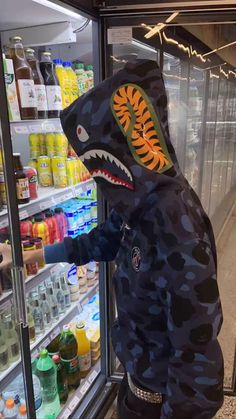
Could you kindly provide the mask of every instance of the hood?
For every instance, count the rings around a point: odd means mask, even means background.
[[[111,206],[116,209],[125,221],[129,223],[142,207],[153,201],[153,197],[158,197],[158,193],[163,187],[170,188],[172,184],[176,182],[180,173],[174,149],[170,141],[167,116],[167,99],[163,79],[156,62],[148,60],[138,60],[127,64],[124,68],[76,100],[72,105],[62,112],[61,119],[63,129],[68,139],[75,151],[99,186]]]

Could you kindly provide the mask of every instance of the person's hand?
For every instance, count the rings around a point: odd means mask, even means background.
[[[0,243],[0,253],[2,261],[1,260],[0,266],[0,270],[5,269],[11,267],[12,261],[12,257],[11,246],[7,244]]]

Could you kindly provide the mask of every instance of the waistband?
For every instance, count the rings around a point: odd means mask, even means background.
[[[134,395],[140,399],[145,401],[151,403],[161,404],[163,400],[163,397],[161,393],[157,393],[148,391],[140,388],[133,382],[129,373],[127,373],[128,383],[130,389]]]

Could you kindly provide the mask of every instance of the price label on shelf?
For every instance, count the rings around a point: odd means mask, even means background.
[[[48,337],[46,340],[45,338],[45,342],[44,340],[39,347],[40,351],[41,350],[47,347],[50,343],[50,339]]]
[[[80,389],[80,392],[82,395],[86,394],[86,393],[88,390],[90,386],[89,382],[87,380]]]
[[[8,219],[6,218],[7,219],[3,219],[0,223],[0,229],[4,228],[8,226]]]
[[[49,201],[44,201],[39,205],[41,210],[44,210],[48,208],[52,205],[52,201],[51,200]]]
[[[44,131],[49,132],[54,132],[56,129],[55,125],[52,123],[46,123],[48,124],[44,124],[43,127]]]
[[[21,220],[29,217],[29,215],[27,211],[28,210],[24,210],[20,211],[20,218]]]
[[[56,327],[53,331],[50,336],[51,340],[52,340],[57,336],[60,334],[60,330],[59,326],[57,327]]]
[[[29,131],[27,126],[25,125],[19,125],[14,127],[16,133],[19,134],[29,134]]]
[[[31,354],[31,358],[33,359],[37,357],[38,353],[37,349],[36,351],[35,349]]]
[[[96,370],[94,370],[90,375],[88,378],[88,380],[90,384],[94,381],[98,374],[98,371]]]
[[[69,405],[69,409],[73,411],[79,403],[80,402],[80,398],[78,396],[74,396],[72,400]]]
[[[70,417],[71,413],[71,412],[67,407],[64,412],[63,411],[62,415],[59,415],[59,418],[62,419],[68,419]]]
[[[70,191],[69,191],[63,195],[62,200],[63,201],[69,200],[69,199],[73,198],[73,194],[72,190]]]
[[[29,126],[29,131],[32,133],[39,133],[43,130],[42,129],[41,125],[33,125]]]

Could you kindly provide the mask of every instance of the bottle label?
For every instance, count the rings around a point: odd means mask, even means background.
[[[16,179],[16,186],[17,198],[20,199],[26,199],[30,197],[29,189],[29,185],[28,178],[18,178],[20,179]]]
[[[38,111],[47,111],[47,98],[45,85],[35,85],[35,89],[37,102]]]
[[[88,353],[87,353],[83,355],[79,355],[79,363],[80,371],[82,372],[84,371],[88,371],[91,367],[91,355],[89,351]]]
[[[34,81],[29,79],[20,79],[16,82],[18,82],[19,91],[21,107],[24,108],[36,108],[37,106],[37,102],[35,90]]]
[[[52,86],[48,85],[50,86],[46,86],[48,110],[62,110],[62,104],[61,91],[60,86],[50,85]]]
[[[79,369],[79,360],[78,356],[75,357],[69,360],[64,360],[66,359],[61,358],[61,361],[63,365],[65,368],[67,374],[71,374],[77,372]]]
[[[11,345],[11,351],[12,357],[14,357],[18,356],[19,352],[19,345],[16,341],[15,343]]]

